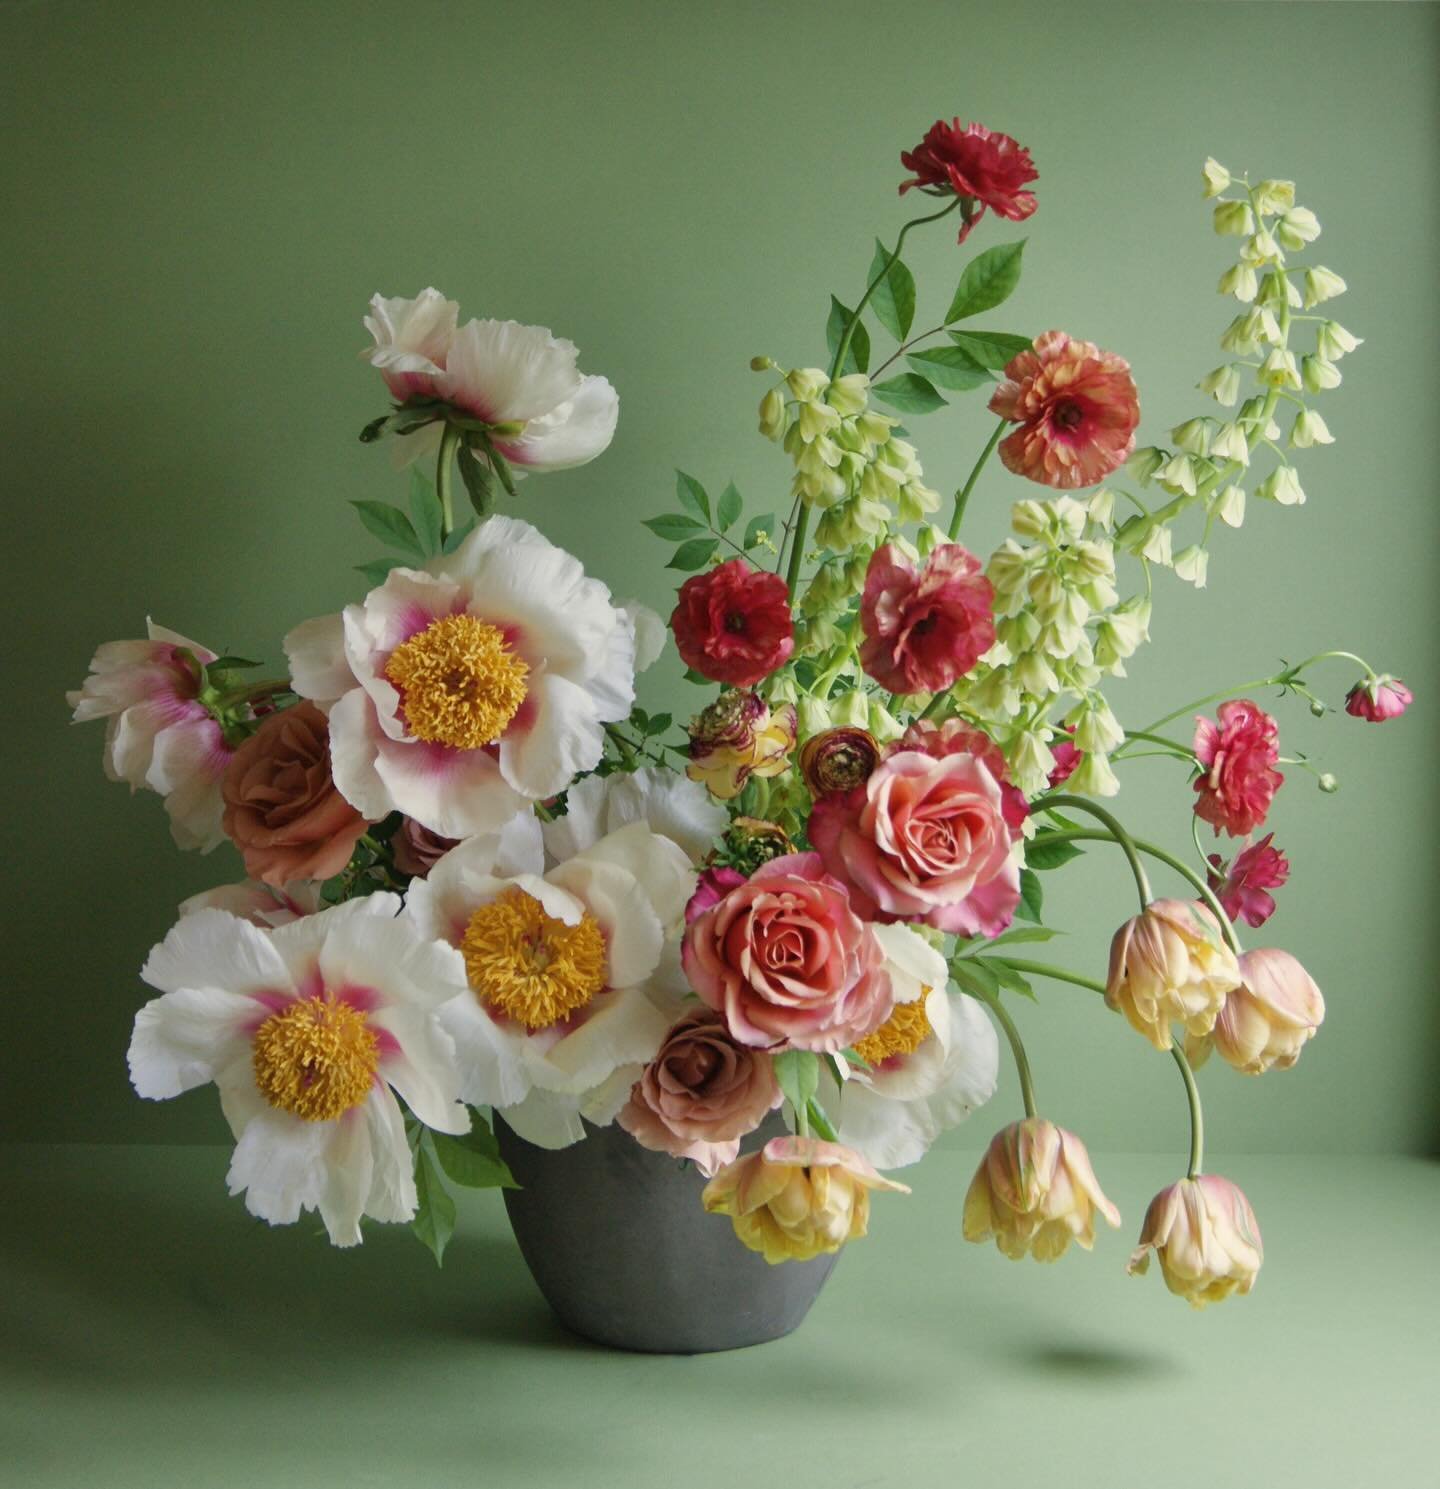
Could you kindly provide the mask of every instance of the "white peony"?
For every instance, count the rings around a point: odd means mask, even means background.
[[[566,814],[543,826],[543,837],[547,852],[554,861],[563,861],[590,847],[606,835],[632,823],[642,822],[652,831],[679,845],[693,863],[699,863],[711,850],[730,822],[726,811],[701,784],[664,767],[644,766],[631,773],[616,773],[605,777],[589,776],[569,789]]]

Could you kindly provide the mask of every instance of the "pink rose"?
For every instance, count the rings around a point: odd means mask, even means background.
[[[683,966],[692,987],[704,1003],[723,1013],[731,1035],[745,1045],[836,1052],[880,1027],[893,1009],[893,993],[878,938],[856,913],[844,885],[825,873],[818,854],[791,854],[772,860],[688,925],[683,945]]]
[[[1278,727],[1275,720],[1250,700],[1233,700],[1219,705],[1218,724],[1198,716],[1193,748],[1203,772],[1194,784],[1197,795],[1194,812],[1203,820],[1233,836],[1246,836],[1263,824],[1276,791],[1285,778],[1274,766],[1278,756]]]
[[[687,925],[718,903],[733,889],[746,882],[745,875],[732,868],[723,866],[711,866],[700,872],[695,890],[687,904],[685,911],[685,920]]]
[[[672,1028],[634,1086],[628,1101],[615,1118],[645,1148],[693,1160],[708,1178],[739,1155],[739,1139],[754,1129],[782,1100],[769,1055],[736,1042],[727,1031],[722,1015],[707,1007],[685,1015]]]
[[[983,760],[973,753],[954,753],[938,759],[912,749],[889,756],[861,789],[816,802],[807,831],[828,870],[848,885],[860,913],[881,921],[922,921],[949,933],[994,937],[1009,925],[1019,901],[1019,870],[1010,858],[1014,832],[1007,821],[1001,786]]]
[[[974,756],[984,764],[1001,788],[1005,819],[1012,828],[1021,829],[1029,815],[1029,805],[1021,791],[1009,782],[1008,766],[998,745],[985,733],[956,717],[939,724],[923,719],[916,720],[886,752],[891,755],[907,750],[918,750],[937,759],[957,753],[966,753]]]
[[[1227,916],[1233,921],[1243,920],[1252,928],[1259,928],[1274,914],[1277,905],[1269,889],[1282,886],[1288,879],[1290,865],[1283,851],[1273,846],[1273,832],[1241,851],[1227,867],[1219,854],[1210,856],[1209,886],[1216,894]]]
[[[969,672],[994,642],[993,589],[977,558],[958,543],[938,545],[918,570],[893,543],[880,546],[870,558],[861,600],[860,622],[864,635],[858,655],[866,673],[890,691],[900,693],[938,693]]]

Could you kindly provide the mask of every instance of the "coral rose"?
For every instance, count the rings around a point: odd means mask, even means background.
[[[1295,957],[1279,948],[1260,948],[1239,957],[1240,985],[1227,996],[1209,1039],[1193,1052],[1203,1060],[1212,1045],[1230,1065],[1243,1073],[1257,1075],[1272,1069],[1288,1069],[1296,1063],[1305,1044],[1314,1036],[1325,1016],[1325,1004],[1318,986]]]
[[[1029,806],[1022,792],[1010,782],[1008,766],[1001,748],[983,731],[955,717],[939,723],[921,718],[911,723],[899,740],[889,747],[886,754],[891,755],[908,750],[916,750],[938,759],[955,754],[970,754],[982,762],[1000,786],[1005,819],[1012,828],[1021,829],[1029,815]]]
[[[1028,1255],[1041,1262],[1058,1260],[1073,1240],[1086,1250],[1093,1249],[1097,1213],[1113,1227],[1120,1225],[1120,1214],[1100,1188],[1083,1141],[1044,1118],[1028,1118],[1005,1127],[994,1137],[966,1195],[962,1230],[966,1241],[982,1243],[992,1237],[1001,1253],[1016,1261]]]
[[[1021,188],[1039,178],[1028,150],[1006,134],[993,132],[976,122],[966,126],[957,118],[949,124],[939,119],[916,148],[901,153],[901,165],[915,175],[899,187],[901,194],[916,186],[933,194],[956,193],[961,199],[961,228],[957,242],[963,243],[971,230],[989,208],[1008,220],[1021,221],[1032,215],[1038,206],[1034,194]]]
[[[1346,695],[1345,710],[1347,714],[1372,722],[1383,722],[1401,715],[1413,701],[1413,693],[1402,681],[1387,674],[1369,677],[1355,684]]]
[[[1241,851],[1227,867],[1219,854],[1210,856],[1209,886],[1216,894],[1227,916],[1233,921],[1242,920],[1252,928],[1258,928],[1272,916],[1276,908],[1275,900],[1268,890],[1284,885],[1289,875],[1290,865],[1283,851],[1273,846],[1273,832]]]
[[[746,560],[738,557],[684,581],[670,622],[681,658],[691,669],[714,681],[747,688],[772,674],[788,659],[794,649],[793,628],[786,582],[778,575],[756,569]]]
[[[728,1033],[721,1015],[708,1008],[689,1013],[674,1025],[634,1086],[627,1104],[617,1114],[616,1121],[646,1148],[693,1160],[707,1178],[738,1157],[740,1138],[754,1129],[783,1100],[769,1055],[736,1042]]]
[[[989,401],[991,411],[1021,426],[998,445],[1002,461],[1011,472],[1054,488],[1069,489],[1095,485],[1122,465],[1132,452],[1139,415],[1138,394],[1126,360],[1057,330],[1046,332],[1035,341],[1033,350],[1020,353],[1005,367],[1005,378]]]
[[[705,1188],[702,1199],[707,1212],[730,1215],[737,1238],[772,1264],[793,1260],[809,1260],[821,1254],[837,1252],[842,1245],[867,1233],[870,1189],[909,1193],[909,1187],[881,1176],[862,1156],[846,1146],[805,1137],[774,1138],[759,1152],[740,1158],[723,1169]]]
[[[339,792],[332,777],[327,716],[313,703],[304,702],[266,718],[253,735],[238,748],[222,779],[223,827],[241,853],[250,876],[275,887],[296,880],[329,878],[343,870],[368,822]]]
[[[857,914],[842,883],[826,875],[817,854],[791,854],[772,860],[688,925],[683,945],[683,967],[692,987],[705,1004],[723,1013],[732,1036],[746,1045],[837,1052],[876,1029],[893,1009],[893,993],[880,943]]]
[[[1152,1200],[1143,1222],[1140,1240],[1125,1269],[1133,1276],[1148,1270],[1150,1249],[1156,1253],[1167,1288],[1197,1308],[1252,1290],[1263,1259],[1263,1244],[1255,1215],[1242,1191],[1230,1181],[1215,1175],[1205,1175],[1172,1184]]]
[[[847,885],[860,914],[882,921],[920,921],[953,934],[995,936],[1009,925],[1019,901],[1019,870],[1011,854],[1015,833],[1007,821],[1001,785],[981,758],[966,751],[936,758],[916,750],[903,750],[887,758],[860,789],[816,801],[807,830],[828,871]]]
[[[1232,836],[1246,836],[1263,824],[1276,791],[1284,781],[1284,775],[1274,768],[1278,755],[1278,726],[1275,720],[1250,700],[1233,700],[1219,705],[1218,724],[1199,716],[1192,747],[1203,772],[1194,784],[1197,795],[1194,812],[1203,820]]]
[[[940,692],[970,671],[994,642],[993,589],[977,558],[959,543],[937,545],[918,570],[893,543],[876,549],[869,562],[860,606],[860,622],[864,637],[858,652],[863,669],[886,689],[898,693]]]

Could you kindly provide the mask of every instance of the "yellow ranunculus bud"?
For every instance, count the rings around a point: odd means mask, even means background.
[[[1143,1274],[1148,1268],[1150,1249],[1156,1253],[1167,1288],[1197,1308],[1251,1291],[1263,1260],[1263,1246],[1258,1223],[1244,1193],[1230,1181],[1215,1175],[1205,1175],[1173,1184],[1153,1199],[1145,1216],[1138,1245],[1126,1266],[1130,1275]]]
[[[1105,998],[1107,1006],[1118,1011],[1159,1050],[1168,1050],[1172,1045],[1171,1022],[1180,1021],[1188,1033],[1201,1037],[1212,1030],[1226,995],[1241,983],[1236,956],[1220,934],[1219,923],[1205,905],[1167,898],[1150,903],[1141,914],[1122,925],[1113,938]]]

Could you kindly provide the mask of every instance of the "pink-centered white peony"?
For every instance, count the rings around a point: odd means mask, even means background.
[[[424,569],[396,568],[363,602],[297,627],[284,641],[296,691],[329,707],[331,765],[338,790],[366,817],[377,821],[397,809],[432,831],[454,839],[496,830],[529,803],[558,793],[602,758],[605,724],[625,719],[633,703],[637,621],[572,557],[523,521],[495,516],[475,530],[452,555],[432,560]]]
[[[147,959],[142,976],[162,993],[137,1014],[128,1056],[131,1081],[142,1098],[165,1099],[213,1081],[237,1143],[227,1178],[231,1194],[245,1193],[247,1210],[272,1224],[294,1223],[305,1209],[318,1211],[333,1244],[346,1247],[361,1241],[360,1220],[407,1221],[416,1213],[417,1197],[398,1094],[421,1121],[439,1132],[468,1131],[450,1039],[439,1026],[435,1011],[464,988],[464,965],[452,948],[424,940],[397,916],[399,897],[381,892],[266,930],[222,910],[208,909],[185,915]]]

